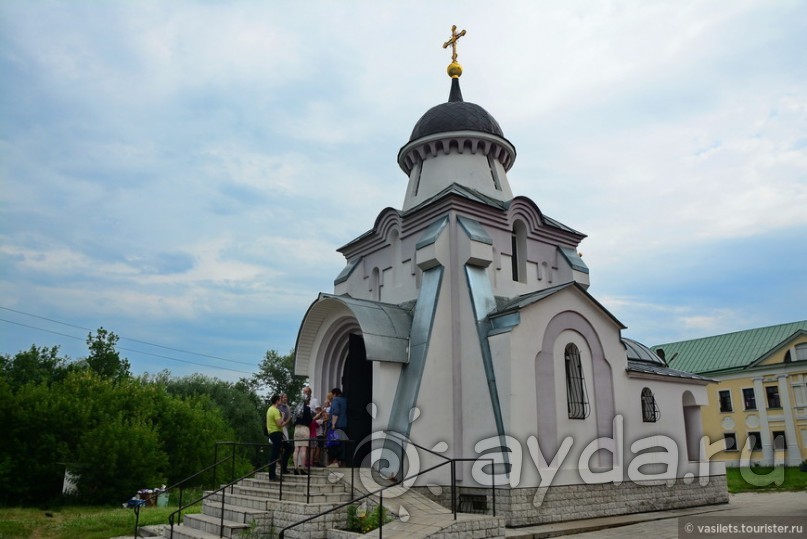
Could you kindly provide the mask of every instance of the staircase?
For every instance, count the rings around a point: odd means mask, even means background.
[[[285,475],[283,479],[283,500],[279,501],[280,483],[269,481],[268,474],[257,474],[254,478],[242,480],[224,493],[213,494],[203,502],[203,513],[183,515],[183,524],[174,526],[173,539],[215,539],[221,536],[232,539],[273,538],[285,527],[335,507],[367,492],[365,484],[375,490],[375,483],[367,469],[355,469],[355,491],[351,494],[350,469],[311,469],[309,500],[306,504],[307,476]],[[456,521],[452,512],[416,491],[393,485],[384,492],[384,507],[395,519],[383,527],[383,538],[469,537],[487,538],[504,537],[504,519],[483,515],[458,514]],[[285,535],[290,539],[344,539],[380,536],[378,529],[364,536],[339,530],[345,528],[347,523],[346,507],[289,530]],[[170,526],[161,529],[163,538],[171,538]],[[370,506],[375,506],[379,501],[377,497],[370,497]],[[224,520],[222,528],[222,500]]]
[[[309,477],[290,474],[284,475],[282,487],[284,500],[280,501],[280,483],[269,479],[267,473],[259,473],[253,478],[243,480],[225,492],[213,494],[203,501],[203,514],[184,514],[182,524],[173,526],[173,539],[212,539],[220,537],[222,510],[223,501],[223,537],[229,538],[248,537],[272,537],[285,526],[334,507],[351,499],[350,476],[348,471],[346,482],[342,472],[331,469],[311,469],[309,503],[306,503],[306,493]],[[346,523],[346,508],[321,518],[322,538],[326,536],[326,529],[344,527]],[[167,526],[161,530],[164,538],[171,538],[171,529]],[[307,526],[307,532],[315,531],[312,526]],[[291,532],[288,537],[296,537]]]

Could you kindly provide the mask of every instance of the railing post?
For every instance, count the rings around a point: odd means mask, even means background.
[[[452,458],[451,463],[451,499],[453,516],[454,520],[457,520],[457,510],[456,487],[456,460]]]
[[[231,475],[230,482],[232,482],[235,478],[235,456],[236,446],[232,444],[231,449]],[[231,495],[233,492],[233,486],[231,486]]]
[[[306,504],[310,503],[310,493],[311,471],[312,450],[311,443],[312,438],[309,438],[307,442],[308,443],[308,447],[306,463],[307,480],[306,495]]]
[[[351,456],[350,462],[351,470],[351,498],[355,497],[354,486],[354,479],[355,465],[354,460]],[[355,442],[352,440],[348,440],[350,443],[353,450],[352,453],[355,453]]]
[[[221,488],[221,503],[220,526],[220,538],[222,538],[224,532],[223,528],[224,518],[224,510],[225,506],[226,488]]]
[[[216,480],[216,476],[218,460],[218,451],[220,443],[221,442],[217,442],[214,447],[214,461],[212,471],[213,478],[210,486],[215,486],[217,481]]]
[[[496,490],[495,477],[495,473],[491,473],[492,485],[492,516],[495,517],[496,515]],[[495,465],[495,461],[493,461],[494,463]]]
[[[139,519],[140,510],[140,506],[138,505],[134,507],[134,510],[136,518],[135,522],[134,535],[135,539],[139,538],[138,537]]]
[[[182,522],[181,521],[183,503],[182,502],[184,490],[184,487],[180,486],[179,500],[179,504],[178,523]]]
[[[383,489],[379,493],[379,539],[382,539],[383,535],[384,516],[383,503]]]

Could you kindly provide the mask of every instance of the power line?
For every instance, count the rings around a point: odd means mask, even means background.
[[[207,368],[211,368],[244,374],[252,375],[254,372],[248,372],[215,365],[204,364],[149,352],[122,347],[117,347],[117,349],[134,353],[156,357],[169,360]],[[27,328],[54,334],[73,339],[84,341],[84,338],[71,335],[30,325],[0,318],[0,322],[3,322]]]
[[[194,352],[170,347],[141,340],[125,337],[118,335],[121,340],[125,340],[182,353],[215,359],[227,362],[251,366],[255,363],[244,362],[207,354]],[[74,328],[92,332],[92,329],[49,318],[42,316],[1,306],[0,309],[35,318]],[[57,334],[64,335],[57,332],[51,332]]]

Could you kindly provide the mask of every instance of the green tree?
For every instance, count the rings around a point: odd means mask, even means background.
[[[274,394],[286,393],[293,403],[307,382],[307,377],[294,375],[294,350],[290,351],[288,355],[282,356],[275,350],[268,350],[264,358],[259,365],[259,371],[248,381],[242,379],[242,382],[251,386],[256,391],[264,394],[268,397]]]
[[[185,398],[207,396],[219,407],[226,422],[231,426],[235,433],[235,437],[233,441],[255,443],[262,443],[266,441],[262,430],[262,412],[263,404],[257,394],[246,384],[239,382],[234,384],[196,373],[185,377],[168,380],[166,384],[167,390],[170,394]]]
[[[67,372],[67,360],[59,355],[59,346],[54,346],[50,348],[32,345],[28,350],[18,352],[15,356],[0,355],[0,375],[7,380],[11,387],[17,388],[29,383],[51,383],[63,379]]]
[[[125,358],[121,359],[120,355],[116,348],[119,338],[116,334],[101,327],[100,327],[94,336],[92,333],[88,334],[86,342],[89,349],[89,355],[86,359],[89,368],[104,378],[115,379],[121,379],[131,376],[130,369],[130,362]]]

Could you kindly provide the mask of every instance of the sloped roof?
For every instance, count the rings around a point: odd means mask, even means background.
[[[620,321],[601,304],[577,282],[568,282],[556,286],[526,294],[516,297],[497,307],[493,312],[489,313],[489,317],[493,318],[509,314],[517,311],[568,288],[572,288],[577,290],[589,300],[618,326],[622,329],[627,328]]]
[[[676,369],[696,373],[705,373],[746,368],[763,359],[790,340],[796,333],[807,331],[807,320],[796,322],[746,330],[732,333],[684,341],[661,344],[651,347],[655,351],[663,350],[667,362]]]
[[[715,382],[711,379],[700,375],[682,371],[657,364],[641,361],[634,361],[629,358],[626,370],[630,373],[637,373],[662,377],[669,377],[700,382]]]

